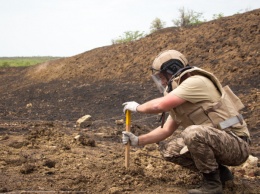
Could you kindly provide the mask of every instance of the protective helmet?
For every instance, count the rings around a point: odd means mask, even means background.
[[[174,74],[180,69],[185,67],[188,65],[188,61],[185,56],[181,53],[175,50],[167,50],[162,52],[154,59],[152,66],[152,70],[161,72],[165,71],[173,75]]]
[[[170,79],[172,77],[173,77],[178,74],[182,71],[186,69],[188,65],[188,61],[185,56],[181,53],[175,50],[167,50],[162,52],[157,56],[153,62],[151,69],[153,72],[152,78],[160,92],[162,94],[165,88],[165,83],[162,83],[162,81],[160,75],[161,74],[165,77],[169,85]]]

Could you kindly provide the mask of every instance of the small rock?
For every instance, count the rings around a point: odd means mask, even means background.
[[[176,164],[174,167],[174,170],[177,171],[181,170],[183,168],[181,166]]]
[[[56,162],[51,160],[46,160],[43,164],[43,166],[47,166],[49,168],[54,168],[56,164]]]
[[[26,146],[30,143],[26,142],[22,142],[14,141],[12,142],[7,146],[12,147],[18,149],[23,148],[21,147]]]
[[[3,135],[5,136],[0,136],[0,140],[5,140],[9,139],[9,136],[7,135]]]
[[[35,169],[35,166],[30,164],[23,164],[20,170],[21,173],[24,174],[28,174],[32,173]]]
[[[117,187],[112,187],[109,189],[109,193],[112,194],[117,194],[121,193],[121,188]]]
[[[31,108],[32,107],[32,103],[28,103],[26,106],[26,108]]]
[[[90,115],[86,115],[80,118],[76,121],[76,126],[82,128],[88,127],[92,125],[92,117]]]
[[[77,135],[73,138],[77,141],[82,145],[86,146],[95,147],[96,145],[95,140],[83,135],[79,135],[81,134]]]
[[[155,168],[151,165],[153,164],[148,164],[146,167],[146,169],[151,170],[153,170]]]
[[[81,135],[77,135],[73,138],[76,140],[78,140],[79,139]]]
[[[121,120],[117,120],[114,122],[118,125],[123,125],[124,124],[124,120],[122,118]]]
[[[258,159],[258,158],[251,155],[250,155],[246,161],[242,166],[242,168],[255,167],[257,167]]]

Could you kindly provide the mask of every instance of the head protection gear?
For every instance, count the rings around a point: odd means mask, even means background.
[[[187,66],[188,66],[188,61],[185,56],[181,53],[175,50],[168,50],[161,52],[155,59],[151,68],[153,72],[152,78],[160,92],[163,93],[163,92],[165,88],[162,83],[162,81],[160,78],[159,74],[162,74],[167,80],[169,82],[171,77],[178,73],[184,68]]]

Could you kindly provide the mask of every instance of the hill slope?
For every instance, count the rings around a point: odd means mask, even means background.
[[[153,60],[158,53],[166,49],[176,49],[185,54],[189,60],[190,65],[201,67],[215,73],[224,85],[229,84],[242,99],[247,106],[245,116],[254,118],[248,123],[255,128],[260,123],[255,118],[259,118],[259,111],[253,111],[260,106],[254,108],[250,106],[259,98],[259,72],[260,66],[259,62],[260,34],[260,9],[204,23],[198,26],[185,28],[166,28],[134,42],[98,48],[69,58],[65,58],[22,69],[1,69],[0,87],[1,97],[1,118],[12,119],[21,119],[68,120],[74,120],[86,113],[90,114],[99,119],[121,116],[121,103],[128,100],[138,100],[142,102],[158,95],[149,77],[150,75],[149,68]],[[29,102],[34,105],[29,109],[25,107]]]

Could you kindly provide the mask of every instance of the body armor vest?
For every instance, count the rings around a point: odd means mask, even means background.
[[[187,101],[183,104],[171,110],[170,114],[179,124],[185,128],[191,125],[203,125],[220,129],[220,130],[231,131],[238,136],[245,136],[249,137],[249,132],[246,124],[243,118],[239,113],[239,112],[244,106],[240,100],[231,90],[228,86],[222,87],[218,79],[212,74],[202,69],[195,67],[191,69],[187,70],[180,75],[177,79],[173,80],[173,88],[181,84],[180,83],[181,77],[187,73],[191,73],[191,75],[201,75],[206,77],[210,79],[214,84],[222,96],[220,98],[217,102],[203,101],[196,103],[195,104]]]

